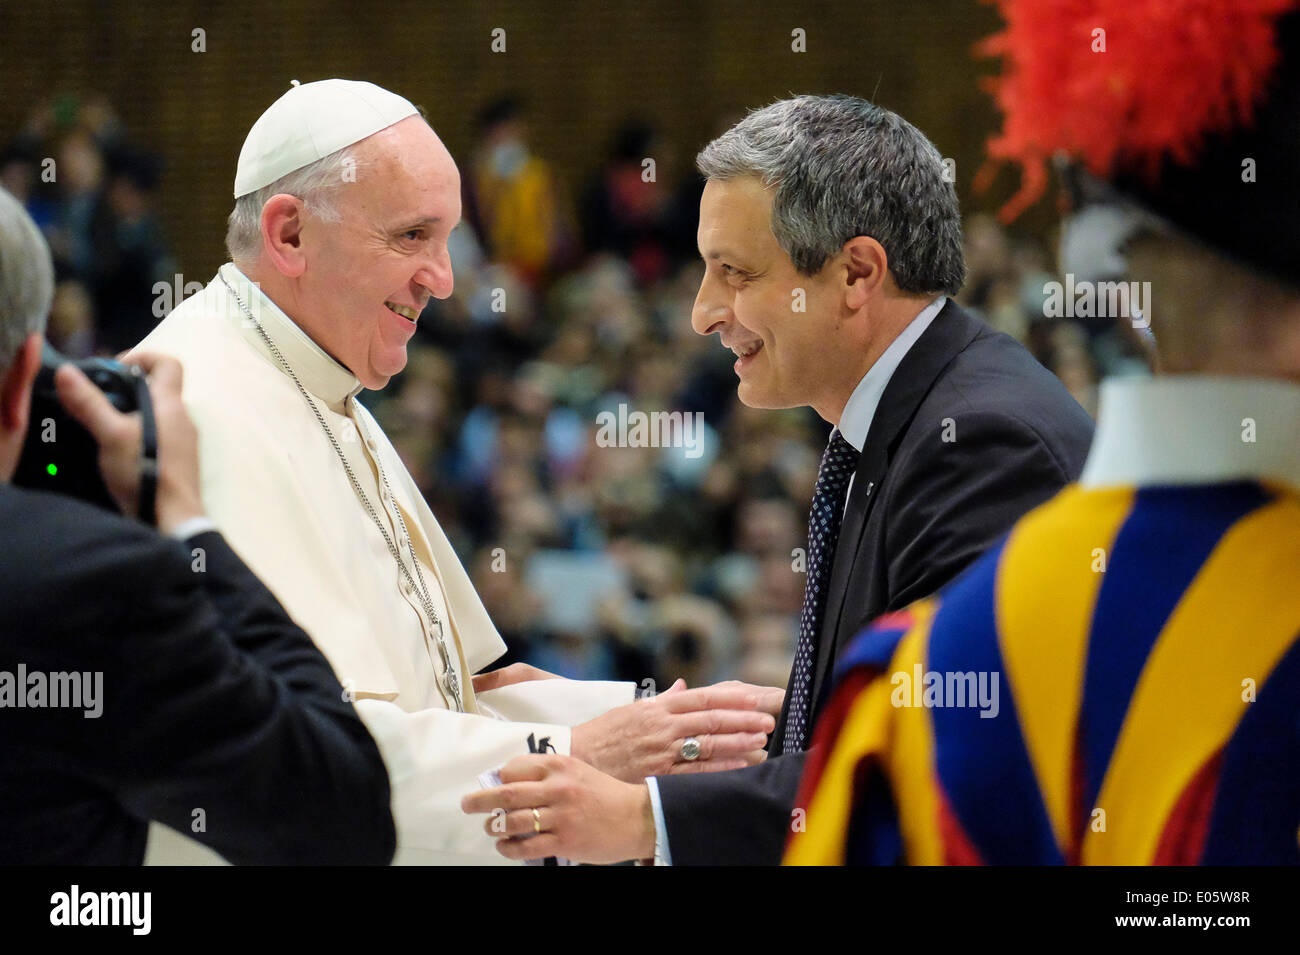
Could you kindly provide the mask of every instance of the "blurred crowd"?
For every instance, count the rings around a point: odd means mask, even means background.
[[[155,284],[173,282],[177,270],[152,207],[164,168],[160,156],[129,142],[116,115],[104,97],[63,96],[41,103],[0,153],[0,184],[22,202],[47,237],[55,264],[56,291],[47,336],[52,345],[71,357],[118,352],[137,343],[157,322]]]
[[[692,150],[633,119],[617,131],[584,179],[563,174],[530,146],[525,104],[508,97],[490,104],[478,116],[475,147],[459,160],[465,188],[463,225],[451,236],[456,293],[425,309],[404,370],[383,392],[364,394],[468,568],[515,659],[573,678],[633,680],[648,691],[665,689],[680,676],[693,686],[730,678],[780,687],[789,673],[802,597],[807,511],[829,428],[812,410],[754,411],[737,402],[731,353],[691,330],[690,313],[703,270],[694,245],[701,181],[691,166]],[[174,284],[179,271],[152,210],[163,172],[160,158],[129,143],[107,103],[63,98],[41,106],[0,156],[0,183],[26,204],[54,249],[58,285],[48,337],[65,355],[112,354],[138,342],[160,318],[156,283]],[[1095,415],[1097,382],[1104,375],[1145,372],[1141,342],[1107,320],[1044,317],[1044,284],[1057,278],[1047,246],[1038,237],[1008,234],[991,215],[971,214],[965,224],[968,279],[959,301],[1023,343]],[[649,412],[702,413],[703,427],[690,447],[602,446],[597,416],[620,408]]]

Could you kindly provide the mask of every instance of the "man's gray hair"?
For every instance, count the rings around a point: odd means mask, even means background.
[[[965,278],[960,213],[954,185],[945,174],[943,158],[926,136],[897,114],[866,101],[845,95],[804,96],[778,101],[754,112],[710,143],[696,156],[697,169],[709,179],[726,180],[751,174],[774,191],[771,230],[800,273],[812,276],[849,240],[861,235],[875,238],[885,250],[895,283],[905,292],[956,294]]]
[[[366,163],[356,156],[358,143],[354,143],[291,172],[262,188],[237,199],[228,220],[226,246],[232,262],[247,263],[257,258],[261,246],[260,223],[262,209],[269,199],[280,193],[292,195],[302,200],[311,214],[326,222],[337,222],[340,218],[336,200],[340,189],[346,183],[355,181],[355,174]]]
[[[38,227],[20,203],[7,191],[0,187],[0,372],[8,370],[24,340],[33,333],[44,333],[54,291],[54,273],[51,253]]]

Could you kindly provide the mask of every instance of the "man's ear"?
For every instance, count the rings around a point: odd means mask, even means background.
[[[306,263],[301,244],[304,203],[298,198],[288,194],[276,194],[263,205],[260,222],[264,253],[277,271],[290,278],[296,278],[306,270]]]
[[[888,272],[888,260],[886,252],[878,241],[868,236],[858,236],[847,241],[842,248],[840,254],[847,290],[846,306],[855,311],[865,306],[885,282]]]
[[[5,436],[26,433],[29,417],[32,386],[40,366],[43,337],[40,333],[32,333],[23,342],[9,367],[0,379],[0,431]]]

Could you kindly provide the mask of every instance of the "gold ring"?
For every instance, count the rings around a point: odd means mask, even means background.
[[[534,830],[536,834],[540,834],[542,830],[540,819],[540,811],[536,808],[532,808],[531,812],[532,812],[534,823]]]

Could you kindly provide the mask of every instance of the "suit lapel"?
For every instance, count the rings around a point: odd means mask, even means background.
[[[861,541],[894,449],[924,399],[951,360],[979,334],[984,325],[949,299],[933,322],[909,350],[890,379],[873,418],[861,454],[833,558],[826,609],[818,636],[810,697],[814,718],[820,709],[823,696],[829,686],[838,645],[855,634],[841,634],[841,621],[850,585],[864,591],[871,568],[858,565]]]

